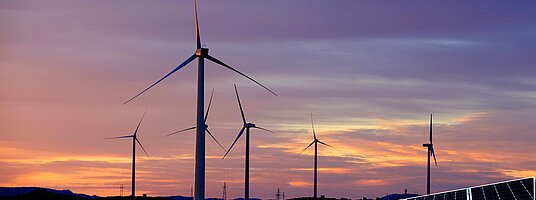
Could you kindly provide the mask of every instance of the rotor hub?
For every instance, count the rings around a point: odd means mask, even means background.
[[[246,123],[246,127],[250,128],[255,127],[255,124],[251,123]]]
[[[207,48],[202,48],[204,47],[197,49],[196,51],[196,55],[199,57],[204,57],[208,55],[208,53],[209,49]]]
[[[427,144],[423,144],[423,147],[431,147],[433,145],[431,144],[425,143]]]

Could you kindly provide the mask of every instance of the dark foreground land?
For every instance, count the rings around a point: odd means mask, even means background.
[[[58,190],[45,188],[33,187],[18,187],[14,188],[6,187],[0,187],[0,200],[129,200],[133,199],[129,196],[124,196],[106,197],[92,196],[84,194],[80,194],[74,193],[69,190]],[[137,200],[192,200],[192,197],[177,196],[163,197],[145,197],[139,196],[134,199]],[[413,194],[393,194],[381,198],[377,198],[367,199],[368,200],[373,200],[377,199],[384,200],[396,200],[401,198],[405,198],[417,196]],[[299,198],[293,198],[287,200],[314,200],[310,197],[301,197]],[[320,200],[340,200],[336,198],[333,198],[321,197]],[[215,198],[206,198],[212,200],[222,200]],[[252,200],[259,200],[261,199],[249,198]],[[233,200],[244,200],[240,198],[238,198]],[[348,200],[343,198],[339,198],[342,200]]]

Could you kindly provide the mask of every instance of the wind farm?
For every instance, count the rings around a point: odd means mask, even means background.
[[[0,200],[17,199],[159,199],[163,200],[200,199],[342,199],[418,200],[435,199],[534,199],[535,151],[536,83],[536,61],[530,55],[536,48],[532,27],[536,5],[527,2],[511,4],[496,1],[482,2],[421,2],[303,1],[158,1],[40,2],[8,0],[0,3],[0,64],[0,173]]]

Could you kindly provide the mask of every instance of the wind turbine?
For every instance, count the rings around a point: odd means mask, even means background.
[[[427,147],[428,154],[427,171],[427,194],[430,194],[430,159],[431,155],[433,156],[435,164],[437,167],[437,163],[435,154],[432,141],[432,113],[430,116],[430,136],[429,134],[430,143],[423,144],[424,147]]]
[[[149,157],[146,151],[137,137],[137,133],[141,124],[142,121],[146,113],[147,112],[144,112],[133,134],[131,135],[122,136],[107,138],[105,139],[114,139],[131,138],[133,139],[133,143],[132,160],[132,186],[131,184],[132,189],[131,190],[132,194],[132,199],[135,199],[135,171],[136,151],[136,143],[138,143],[147,157]]]
[[[213,89],[211,94],[208,107],[205,115],[204,122],[203,126],[205,130],[211,137],[223,150],[225,152],[226,150],[219,142],[210,131],[208,128],[208,126],[206,123],[206,121],[208,117],[210,109],[213,96],[214,92],[214,89]],[[177,131],[174,132],[167,135],[168,136],[169,136],[182,132],[198,128],[194,126],[195,127],[192,127],[184,129]]]
[[[196,127],[198,127],[196,130],[195,165],[194,180],[195,190],[195,194],[194,196],[195,200],[204,200],[205,196],[205,138],[204,113],[204,60],[205,58],[213,62],[239,74],[250,80],[277,96],[277,94],[260,83],[250,77],[226,64],[218,59],[208,54],[209,49],[202,47],[201,43],[197,13],[197,7],[196,0],[194,0],[194,15],[195,21],[196,43],[196,50],[194,54],[189,57],[167,74],[148,87],[122,104],[125,104],[131,101],[156,85],[166,78],[182,68],[197,58],[198,62],[197,99],[197,106]]]
[[[296,156],[300,155],[302,153],[308,149],[308,148],[314,144],[315,149],[314,154],[314,199],[317,199],[317,164],[318,158],[317,160],[318,147],[318,143],[329,147],[334,148],[334,147],[323,142],[318,139],[317,139],[314,127],[313,118],[312,112],[311,114],[311,120],[313,136],[313,141],[303,150],[297,155]]]
[[[229,149],[227,151],[223,157],[222,160],[226,157],[232,148],[243,134],[245,129],[246,131],[246,145],[245,166],[245,185],[244,198],[245,200],[249,200],[249,158],[250,136],[250,128],[254,128],[262,130],[273,133],[273,132],[267,129],[260,127],[257,126],[253,123],[247,122],[243,110],[239,96],[236,86],[235,84],[234,87],[238,103],[243,121],[243,126],[236,138]]]

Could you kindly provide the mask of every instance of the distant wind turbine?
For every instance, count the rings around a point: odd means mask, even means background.
[[[131,135],[122,136],[106,138],[104,139],[114,139],[131,138],[133,139],[132,162],[132,183],[131,188],[132,186],[131,193],[132,199],[135,199],[135,171],[136,151],[136,143],[138,143],[147,157],[149,157],[146,151],[137,137],[137,133],[141,124],[142,121],[146,113],[147,112],[144,112],[133,134]]]
[[[246,121],[245,115],[242,107],[238,92],[235,84],[234,87],[243,122],[243,126],[236,138],[230,147],[225,154],[222,159],[224,159],[228,154],[233,147],[241,136],[243,135],[245,129],[246,131],[246,145],[245,166],[245,185],[244,198],[245,200],[249,200],[249,158],[250,136],[250,128],[254,128],[262,130],[273,133],[273,132],[267,129],[260,127],[259,127],[252,123]]]
[[[208,117],[211,106],[212,99],[213,97],[214,91],[213,89],[210,98],[208,107],[205,115],[204,122],[203,126],[206,131],[211,137],[223,150],[225,152],[226,150],[214,136],[210,131],[208,128],[208,126],[206,123],[206,121]],[[194,127],[192,127],[184,129],[168,134],[167,136],[169,136],[186,131],[194,129],[196,129],[195,125]]]
[[[194,200],[205,200],[205,138],[204,115],[204,64],[204,60],[205,58],[213,62],[239,74],[250,80],[277,96],[277,94],[260,83],[250,77],[226,64],[218,59],[209,55],[208,50],[210,49],[202,47],[201,43],[197,13],[197,7],[196,0],[194,0],[194,14],[196,30],[196,52],[176,67],[170,72],[142,91],[122,104],[125,104],[131,101],[156,85],[166,78],[182,68],[197,58],[198,58],[197,106],[196,127],[198,127],[196,130],[195,166],[194,179],[195,191]]]
[[[318,158],[317,160],[318,148],[318,143],[329,147],[334,148],[334,147],[323,142],[318,139],[317,139],[316,135],[313,120],[313,116],[311,112],[311,120],[313,136],[313,141],[304,149],[297,155],[295,156],[297,156],[304,152],[311,146],[314,144],[315,149],[314,154],[314,199],[317,199],[317,164]]]
[[[437,167],[437,163],[433,145],[432,140],[432,113],[430,116],[430,133],[429,137],[430,143],[424,144],[422,145],[425,147],[427,147],[428,154],[427,171],[427,194],[430,194],[430,159],[431,155],[433,156],[435,164]]]

